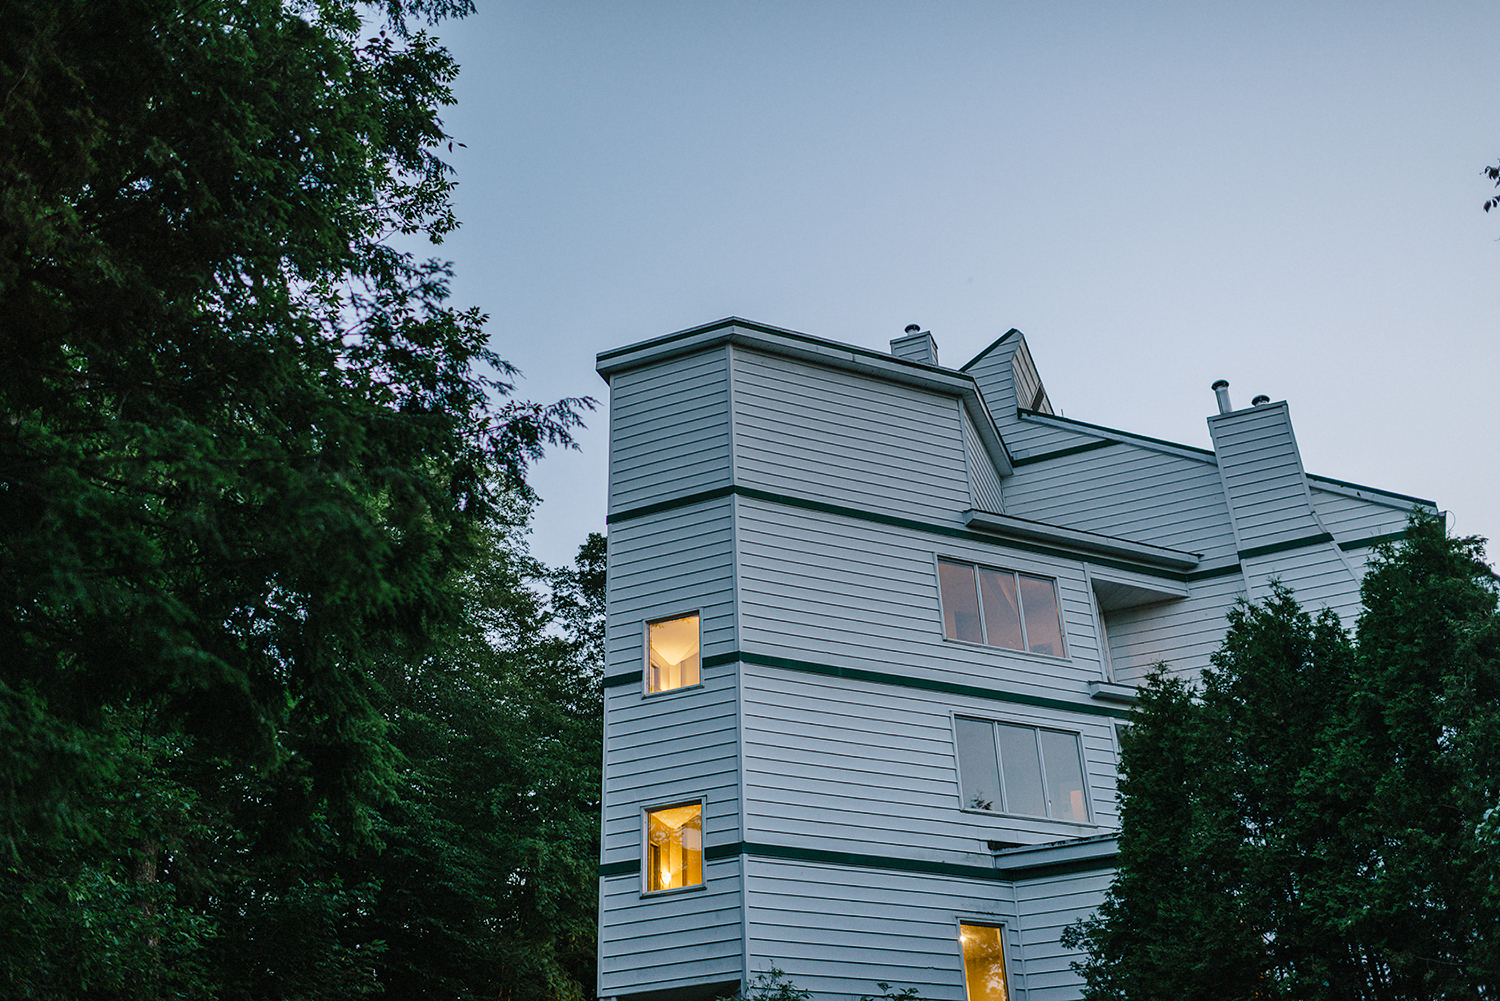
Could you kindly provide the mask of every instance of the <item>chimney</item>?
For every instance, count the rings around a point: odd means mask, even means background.
[[[1227,380],[1220,379],[1212,384],[1211,388],[1216,395],[1220,415],[1231,413],[1233,410],[1228,391],[1229,384]]]
[[[890,342],[891,355],[899,359],[934,366],[938,365],[938,360],[936,344],[930,332],[923,332],[918,324],[910,324],[905,329],[905,335]]]

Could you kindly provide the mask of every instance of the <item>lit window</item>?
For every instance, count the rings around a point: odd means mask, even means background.
[[[703,884],[702,822],[702,804],[693,804],[648,811],[646,817],[646,890],[651,891],[669,890]]]
[[[1080,741],[1076,733],[959,717],[955,721],[962,800],[964,808],[1090,823],[1085,791]]]
[[[698,684],[700,680],[700,622],[698,614],[651,623],[648,626],[648,665],[646,689],[648,693],[662,692]]]
[[[996,926],[964,924],[960,923],[960,938],[964,964],[967,1001],[1009,1001],[1002,937],[1003,929]]]
[[[939,574],[945,634],[948,638],[1059,657],[1065,655],[1055,582],[1049,578],[939,559]]]

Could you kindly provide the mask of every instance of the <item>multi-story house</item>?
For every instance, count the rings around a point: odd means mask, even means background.
[[[1400,535],[1410,509],[1430,502],[1305,473],[1284,402],[1234,409],[1220,383],[1210,451],[1056,416],[1021,333],[1011,330],[959,369],[941,367],[931,335],[911,330],[885,354],[734,318],[600,354],[597,366],[610,388],[608,616],[599,956],[599,995],[634,1001],[720,997],[774,965],[822,1001],[877,993],[877,981],[950,1001],[1050,1001],[1080,994],[1060,932],[1100,903],[1117,853],[1117,735],[1144,672],[1160,661],[1185,674],[1200,671],[1222,638],[1231,604],[1281,579],[1310,607],[1330,606],[1353,625],[1362,570],[1374,543]]]

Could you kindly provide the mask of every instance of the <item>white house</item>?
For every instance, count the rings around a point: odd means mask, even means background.
[[[1013,329],[959,369],[940,367],[931,335],[919,331],[892,342],[890,355],[733,318],[600,354],[597,369],[610,385],[608,616],[598,994],[630,1001],[715,998],[775,965],[823,1001],[878,993],[877,980],[951,1001],[1051,1001],[1080,995],[1060,930],[1098,905],[1110,879],[1116,847],[1117,729],[1147,668],[1161,660],[1186,673],[1201,671],[1222,637],[1231,603],[1279,578],[1309,607],[1328,605],[1353,624],[1362,569],[1374,543],[1400,535],[1410,509],[1430,502],[1305,473],[1284,401],[1235,410],[1221,385],[1210,451],[1056,416],[1022,335]]]

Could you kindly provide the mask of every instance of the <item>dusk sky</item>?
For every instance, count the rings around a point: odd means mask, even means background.
[[[933,331],[943,364],[958,367],[1011,327],[1024,331],[1055,408],[1073,418],[1207,448],[1214,379],[1228,378],[1236,407],[1260,393],[1287,402],[1308,471],[1436,500],[1457,532],[1500,539],[1495,400],[1500,364],[1500,214],[1479,209],[1493,189],[1481,169],[1500,159],[1500,4],[1180,3],[480,2],[479,12],[440,31],[463,68],[445,124],[456,140],[458,232],[432,253],[455,261],[454,303],[486,309],[495,350],[524,371],[517,395],[540,400],[590,394],[601,401],[575,453],[551,453],[536,469],[535,555],[552,565],[568,562],[587,532],[604,529],[608,389],[592,370],[597,352],[733,315],[883,351],[909,322]]]

